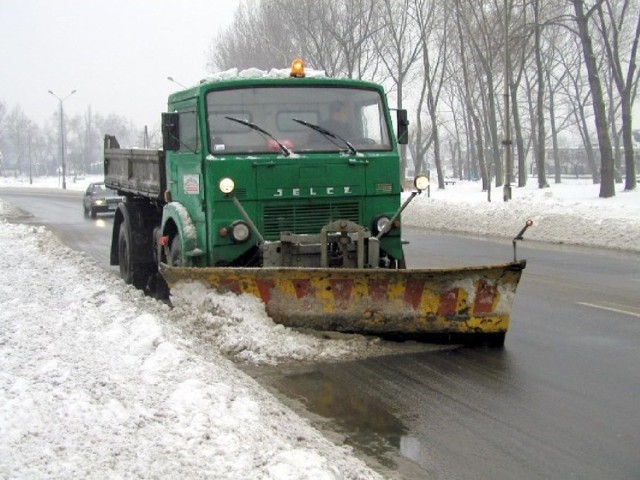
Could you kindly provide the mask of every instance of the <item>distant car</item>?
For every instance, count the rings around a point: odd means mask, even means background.
[[[118,204],[123,201],[123,197],[118,195],[116,191],[110,189],[105,186],[104,182],[90,183],[83,198],[83,208],[85,216],[89,215],[95,219],[98,213],[102,213],[115,212]]]

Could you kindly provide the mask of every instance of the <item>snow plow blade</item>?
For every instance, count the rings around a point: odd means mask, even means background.
[[[380,336],[387,339],[428,341],[437,343],[502,345],[509,325],[510,314],[517,286],[527,261],[519,261],[499,265],[443,269],[416,270],[292,268],[198,268],[170,267],[162,263],[160,270],[170,288],[180,282],[199,282],[218,291],[250,294],[262,300],[270,317],[276,322],[290,327]]]

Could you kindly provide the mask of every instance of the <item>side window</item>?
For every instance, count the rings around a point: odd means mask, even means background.
[[[184,153],[191,153],[199,151],[199,136],[196,110],[185,111],[179,112],[179,131],[180,145],[179,152]]]

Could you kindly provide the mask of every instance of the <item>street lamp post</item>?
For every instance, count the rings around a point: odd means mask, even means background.
[[[168,80],[176,84],[185,89],[187,89],[187,87],[173,78],[174,77],[168,76],[167,79]]]
[[[60,113],[60,149],[62,172],[62,188],[66,190],[66,174],[65,151],[64,119],[63,102],[77,91],[73,89],[68,95],[63,98],[61,98],[57,95],[51,90],[48,90],[48,94],[49,93],[58,99],[59,103]]]

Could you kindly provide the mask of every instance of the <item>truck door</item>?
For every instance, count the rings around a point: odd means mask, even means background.
[[[185,207],[196,225],[205,222],[204,206],[205,188],[202,171],[200,134],[198,126],[197,113],[195,105],[176,109],[179,116],[179,149],[170,153],[168,165],[169,170],[168,181],[173,200],[178,201]]]

